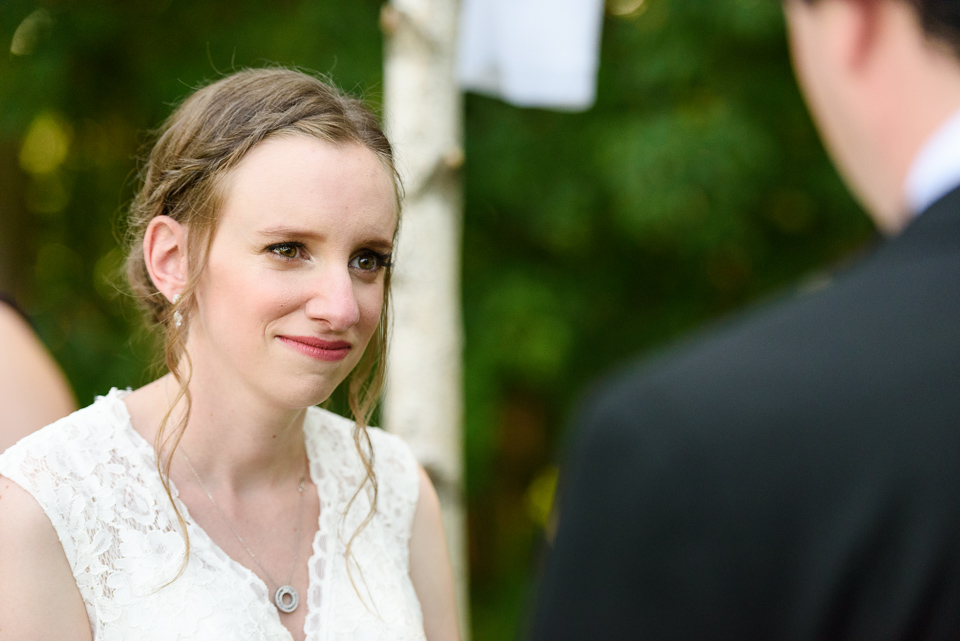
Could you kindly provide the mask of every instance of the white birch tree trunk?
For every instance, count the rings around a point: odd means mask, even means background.
[[[381,15],[385,36],[384,110],[386,130],[394,148],[406,192],[393,279],[393,320],[383,418],[386,429],[403,437],[431,477],[439,495],[456,584],[462,639],[469,638],[465,521],[463,501],[463,448],[462,331],[460,307],[460,259],[462,203],[462,98],[453,73],[459,0],[391,0]]]

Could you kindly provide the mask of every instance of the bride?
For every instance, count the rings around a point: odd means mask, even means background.
[[[91,405],[27,437],[0,456],[0,639],[258,639],[445,640],[458,638],[453,585],[436,492],[406,446],[398,438],[366,425],[382,386],[392,251],[398,223],[399,197],[390,145],[369,110],[315,78],[289,69],[240,71],[194,93],[168,118],[144,166],[141,189],[130,210],[128,271],[131,286],[164,340],[168,374],[134,392],[112,390]],[[317,408],[345,379],[353,417],[349,420]]]

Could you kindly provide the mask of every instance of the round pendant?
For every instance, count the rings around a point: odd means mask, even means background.
[[[299,602],[299,596],[295,588],[289,585],[284,585],[277,589],[275,596],[275,603],[277,608],[284,613],[291,613],[297,609]]]

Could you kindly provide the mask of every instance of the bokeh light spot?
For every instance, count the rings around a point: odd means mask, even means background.
[[[547,528],[551,517],[559,474],[558,467],[550,466],[539,472],[528,488],[526,495],[527,512],[531,519],[540,527]]]
[[[25,18],[17,28],[11,41],[10,50],[11,54],[19,56],[25,56],[34,52],[42,36],[52,26],[52,18],[47,10],[42,8],[34,11]]]
[[[610,14],[624,19],[634,18],[640,16],[647,8],[647,4],[646,0],[607,0],[607,9]]]
[[[49,112],[43,112],[36,117],[31,124],[24,139],[19,156],[20,167],[28,173],[34,175],[50,173],[58,168],[65,160],[69,151],[72,137],[72,129],[61,117]]]

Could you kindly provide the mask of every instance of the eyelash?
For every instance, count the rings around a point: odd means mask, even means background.
[[[286,242],[282,243],[279,243],[267,246],[264,250],[273,254],[283,260],[295,260],[300,257],[299,253],[304,250],[304,245],[299,242]],[[293,257],[289,256],[285,256],[278,252],[285,249],[295,249],[298,251],[298,256]]]
[[[357,259],[361,257],[373,256],[377,261],[377,268],[372,270],[359,270],[365,273],[373,273],[393,266],[392,255],[388,253],[383,253],[370,249],[362,251],[351,259],[351,264]],[[280,253],[280,251],[291,249],[297,250],[298,254],[305,249],[303,243],[297,242],[285,242],[267,246],[264,250],[273,254],[282,260],[287,261],[297,260],[301,256],[286,256]]]
[[[382,253],[369,249],[367,250],[363,250],[351,259],[351,264],[356,260],[362,257],[366,257],[373,256],[377,261],[377,268],[372,270],[359,270],[365,273],[376,273],[383,269],[389,268],[393,266],[391,254]]]

